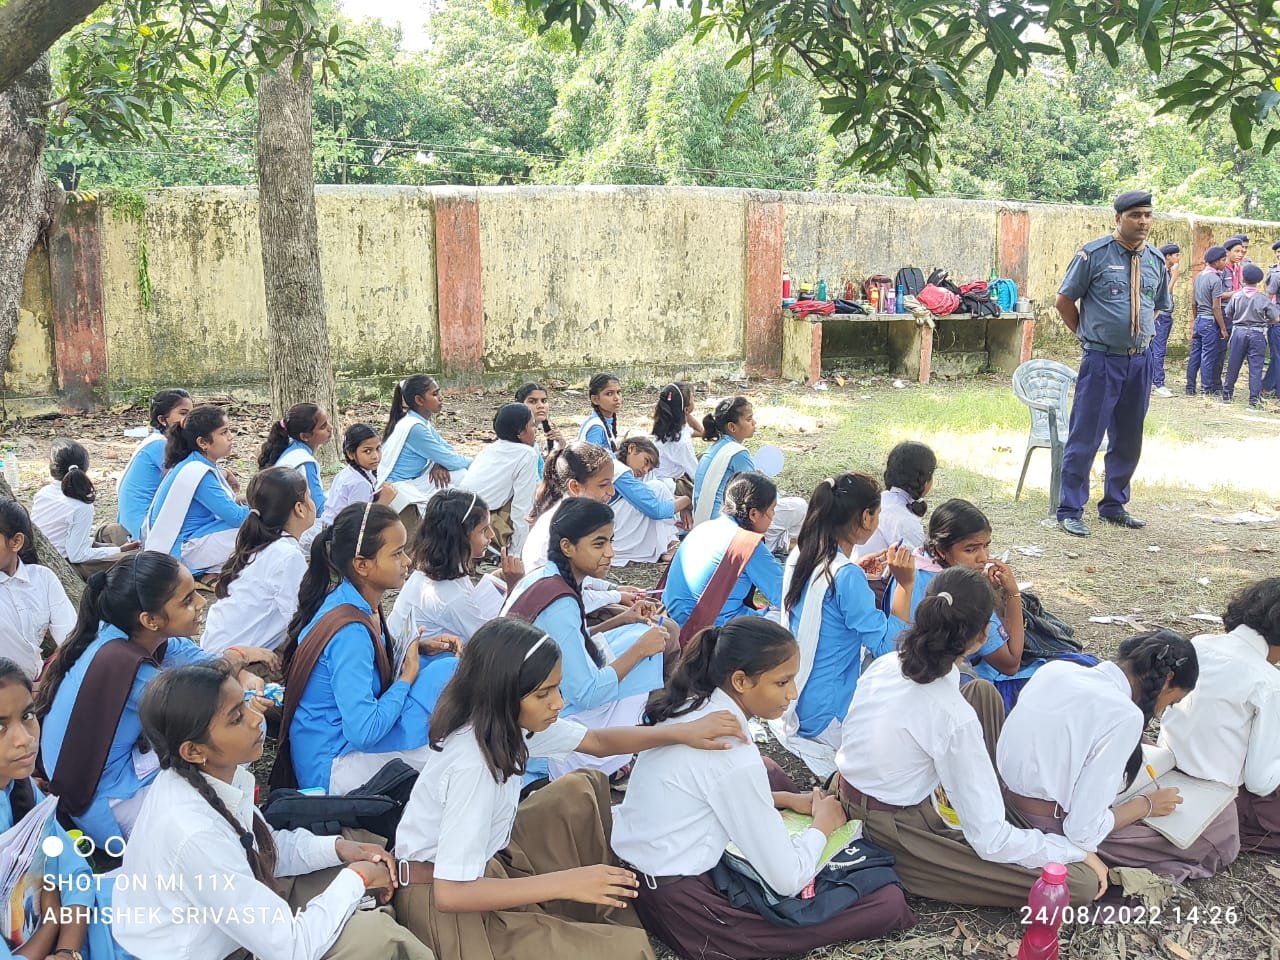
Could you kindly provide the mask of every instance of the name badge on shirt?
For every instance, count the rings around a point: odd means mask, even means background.
[[[136,777],[140,780],[144,780],[159,770],[159,761],[156,752],[152,750],[143,751],[136,745],[132,748],[131,757],[132,763]]]

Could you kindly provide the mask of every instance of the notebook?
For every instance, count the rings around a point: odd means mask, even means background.
[[[825,866],[833,857],[848,845],[861,837],[862,821],[851,819],[831,834],[819,860],[819,867]],[[780,812],[790,838],[797,836],[812,826],[813,817],[788,810]],[[735,843],[730,842],[725,850],[731,854],[745,860],[745,856]]]
[[[57,797],[49,796],[36,805],[16,824],[0,836],[0,943],[12,950],[23,946],[41,925],[41,895],[47,856],[43,846],[44,839],[55,834],[57,826],[55,816]]]
[[[1118,803],[1157,789],[1144,767],[1149,763],[1156,771],[1159,788],[1178,788],[1183,801],[1172,814],[1164,817],[1144,817],[1143,821],[1180,849],[1186,849],[1199,838],[1210,823],[1235,801],[1238,788],[1213,781],[1202,780],[1177,769],[1173,753],[1168,748],[1143,743],[1144,768],[1139,771],[1132,786],[1118,797]]]

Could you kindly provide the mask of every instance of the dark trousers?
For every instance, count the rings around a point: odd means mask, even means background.
[[[1247,358],[1249,374],[1249,401],[1251,405],[1256,405],[1261,397],[1263,364],[1267,345],[1266,331],[1260,327],[1237,326],[1233,329],[1229,344],[1229,354],[1222,395],[1224,402],[1231,402],[1242,365]]]
[[[1201,383],[1200,392],[1207,394],[1219,392],[1221,388],[1220,377],[1215,389],[1213,371],[1215,364],[1221,369],[1220,355],[1225,345],[1213,316],[1198,315],[1195,322],[1188,355],[1186,394],[1191,395],[1197,394],[1196,383],[1198,376]]]
[[[1270,360],[1263,381],[1263,390],[1280,394],[1280,325],[1270,325],[1267,330],[1267,339],[1270,352]]]
[[[1159,313],[1155,319],[1155,333],[1150,348],[1153,373],[1152,383],[1154,387],[1163,387],[1165,383],[1165,362],[1167,354],[1167,347],[1173,324],[1173,316],[1168,313]]]
[[[1141,454],[1144,423],[1151,392],[1151,363],[1149,351],[1132,355],[1113,356],[1097,351],[1085,351],[1080,367],[1062,465],[1061,496],[1057,518],[1081,517],[1089,496],[1090,470],[1105,433],[1110,441],[1104,461],[1104,495],[1097,505],[1100,516],[1120,516],[1130,498],[1130,484]]]
[[[1233,328],[1232,322],[1224,319],[1226,330],[1226,338],[1219,337],[1212,367],[1212,375],[1209,392],[1216,395],[1221,393],[1223,372],[1227,357],[1228,346]]]

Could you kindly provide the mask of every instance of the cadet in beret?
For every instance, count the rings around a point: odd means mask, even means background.
[[[1217,388],[1214,385],[1214,368],[1221,370],[1221,358],[1226,348],[1227,324],[1224,314],[1223,295],[1229,296],[1229,273],[1226,269],[1227,253],[1223,246],[1212,246],[1205,252],[1203,268],[1193,281],[1193,318],[1188,357],[1186,392],[1188,396],[1196,395],[1196,382],[1199,375],[1203,394],[1215,394],[1221,389],[1220,374]]]
[[[1173,310],[1176,306],[1176,300],[1172,300],[1172,295],[1177,288],[1180,275],[1180,245],[1171,243],[1161,247],[1160,252],[1164,257],[1169,276],[1169,286],[1173,306],[1168,312],[1158,312],[1155,321],[1155,332],[1151,347],[1153,378],[1152,395],[1170,399],[1174,395],[1165,385],[1165,363],[1167,352],[1167,347],[1173,324]]]
[[[1263,393],[1280,399],[1280,344],[1280,326],[1268,327],[1268,343],[1270,358],[1263,381]],[[1280,302],[1280,239],[1271,245],[1277,262],[1270,267],[1265,279],[1265,291],[1273,302]]]
[[[1153,221],[1152,194],[1144,191],[1129,191],[1114,199],[1116,232],[1086,244],[1073,259],[1059,288],[1055,306],[1064,323],[1079,338],[1083,351],[1061,471],[1061,495],[1056,516],[1062,529],[1073,536],[1088,537],[1091,531],[1081,517],[1089,496],[1089,474],[1104,434],[1108,436],[1103,497],[1097,505],[1100,519],[1133,530],[1147,525],[1127,512],[1131,480],[1140,458],[1145,417],[1149,402],[1153,370],[1149,348],[1155,333],[1155,313],[1172,311],[1169,277],[1162,253],[1146,243]]]

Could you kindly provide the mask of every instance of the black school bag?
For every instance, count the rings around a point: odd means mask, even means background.
[[[1082,653],[1084,647],[1074,636],[1074,628],[1047,610],[1038,596],[1029,592],[1021,592],[1025,639],[1021,664],[1025,666],[1039,659],[1049,659]]]
[[[902,290],[907,295],[915,296],[922,290],[926,284],[925,278],[921,270],[916,267],[903,267],[898,270],[895,279],[895,287]]]
[[[359,828],[385,838],[389,848],[393,844],[397,827],[419,773],[402,760],[394,759],[383,766],[367,783],[344,795],[307,795],[293,789],[273,789],[262,812],[267,823],[275,830],[306,829],[316,835],[333,836],[341,834],[344,828]]]

